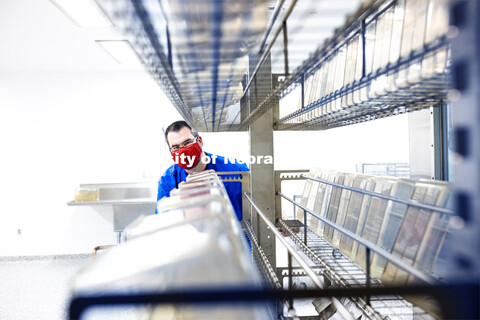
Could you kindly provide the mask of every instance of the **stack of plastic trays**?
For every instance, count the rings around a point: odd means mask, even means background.
[[[317,195],[318,195],[318,191],[320,183],[316,181],[312,181],[312,184],[309,195],[305,207],[313,211]],[[311,169],[309,174],[312,178],[317,176],[317,170],[315,169]],[[311,215],[307,213],[306,218],[307,216],[307,225],[310,225],[312,220],[313,219]]]
[[[319,213],[319,211],[316,211],[317,207],[317,203],[319,199],[324,197],[323,186],[324,184],[317,182],[316,181],[316,185],[313,189],[312,187],[311,196],[308,204],[310,209],[314,212]],[[318,225],[318,219],[310,215],[308,222],[308,227],[315,231],[317,229]],[[322,177],[323,171],[318,169],[312,169],[311,168],[310,173],[312,177],[322,179]]]
[[[375,44],[373,56],[373,74],[380,71],[388,65],[397,63],[400,59],[405,60],[410,59],[411,53],[423,50],[425,45],[433,42],[445,34],[448,23],[445,12],[447,9],[445,3],[435,0],[428,1],[420,0],[401,0],[378,17],[376,23]],[[369,103],[377,103],[390,105],[401,104],[418,103],[427,98],[430,93],[436,95],[445,83],[446,46],[414,61],[410,61],[400,68],[375,78],[368,87],[368,93]]]
[[[360,220],[368,211],[370,203],[370,197],[358,192],[352,192],[343,225],[344,228],[358,235],[360,230],[359,225]],[[368,176],[364,175],[356,175],[354,180],[353,187],[360,189],[371,191],[375,188],[375,180]],[[352,252],[354,240],[347,236],[342,234],[340,239],[339,248],[343,253],[352,258]]]
[[[326,219],[332,222],[336,222],[339,210],[341,197],[343,189],[339,187],[332,187],[330,199],[326,215]],[[335,230],[328,225],[324,227],[324,231],[323,235],[325,239],[331,243],[333,239],[334,232]],[[335,173],[329,178],[333,179],[332,183],[333,182],[337,184],[343,184],[347,176],[343,173]]]
[[[319,89],[321,88],[321,84],[322,68],[318,68],[313,74],[313,86],[309,96],[308,105],[309,106],[319,99],[317,97]],[[316,118],[318,116],[317,112],[319,108],[317,107],[309,112],[308,119],[308,120],[312,120]]]
[[[422,0],[406,0],[405,11],[404,24],[402,38],[401,52],[400,54],[401,58],[406,58],[412,51],[420,48],[423,44],[425,32],[427,12],[428,8],[428,1]],[[399,89],[407,89],[412,84],[419,81],[418,76],[422,66],[417,62],[412,64],[408,64],[407,67],[400,69],[397,76],[396,83]]]
[[[311,113],[311,121],[314,116],[329,116],[338,109],[337,103],[340,105],[340,100],[337,102],[337,97],[335,97],[335,91],[341,88],[343,82],[345,63],[345,50],[341,47],[325,62],[324,62],[320,68],[320,72],[316,72],[317,76],[314,87],[311,89],[313,97],[311,104],[323,97],[329,97],[329,99],[316,109],[320,111]]]
[[[315,98],[316,101],[320,99],[325,96],[326,96],[327,85],[328,71],[328,65],[324,62],[321,67],[319,88],[316,92],[317,96]],[[321,105],[318,109],[317,116],[323,116],[327,114],[326,111],[325,105]]]
[[[322,79],[325,77],[325,68],[321,67],[314,72],[315,79],[314,77],[314,85],[312,89],[311,96],[311,100],[310,105],[316,102],[321,98],[320,93],[323,87]],[[318,107],[316,107],[310,111],[310,120],[313,120],[321,116],[321,107],[316,106]]]
[[[323,99],[322,104],[310,111],[292,118],[287,122],[292,123],[306,122],[323,117],[329,119],[365,108],[379,110],[388,107],[416,104],[420,106],[431,102],[431,97],[437,97],[440,91],[446,87],[446,75],[448,47],[442,46],[427,55],[411,60],[412,53],[418,53],[425,49],[425,45],[432,45],[448,32],[448,9],[444,0],[400,0],[377,17],[366,21],[365,38],[365,60],[363,60],[362,39],[359,30],[348,36],[349,40],[338,48],[313,71],[309,71],[305,79],[304,92],[304,106],[299,102],[298,108],[311,106]],[[384,69],[403,62],[402,67],[387,71]],[[360,82],[363,78],[363,70],[368,81],[360,86]],[[343,88],[342,97],[338,95]]]
[[[447,5],[444,1],[434,0],[427,1],[419,0],[406,0],[402,41],[400,55],[401,59],[406,59],[410,54],[423,49],[424,45],[432,43],[439,38],[447,33],[448,23],[448,9]],[[420,100],[428,98],[432,94],[436,94],[439,88],[439,84],[445,84],[445,74],[447,58],[447,47],[441,47],[435,51],[407,65],[408,66],[399,70],[396,80],[396,84],[398,88],[408,94],[412,95],[414,100]]]
[[[327,71],[326,83],[325,96],[332,94],[334,87],[335,76],[337,61],[337,56],[338,55],[334,54],[329,58],[326,65]],[[324,107],[324,112],[327,116],[331,114],[332,110],[331,107],[331,103],[325,103],[323,109]]]
[[[425,39],[425,43],[431,43],[443,36],[447,35],[449,22],[449,12],[448,7],[443,0],[430,0],[429,4]],[[445,85],[445,73],[447,66],[448,47],[445,47],[430,54],[423,59],[421,77],[424,79],[428,79],[428,83]]]
[[[314,185],[314,181],[310,180],[311,179],[306,179],[305,181],[304,190],[302,194],[302,199],[301,197],[300,203],[302,206],[306,206],[309,201],[309,197],[311,196],[312,186]],[[302,222],[303,223],[305,223],[304,218],[304,213],[303,209],[299,208],[298,207],[296,214],[296,219]],[[309,176],[313,176],[310,170],[309,175]]]
[[[365,73],[366,75],[370,74],[373,70],[373,61],[374,51],[376,39],[375,40],[376,28],[376,20],[372,20],[366,27],[365,36]],[[353,96],[353,101],[356,106],[364,106],[369,107],[370,105],[368,104],[369,98],[368,94],[369,86],[365,85],[355,90]],[[362,59],[362,53],[356,58],[358,59]]]
[[[387,207],[380,231],[379,239],[377,245],[388,251],[391,251],[393,247],[408,207],[407,205],[398,202],[390,201]],[[395,197],[406,199],[410,199],[414,190],[415,185],[414,181],[403,179],[398,179],[392,189],[391,195]],[[381,278],[387,261],[383,258],[377,255],[374,255],[372,265],[372,275],[377,278]]]
[[[381,198],[368,196],[364,204],[367,209],[362,211],[360,215],[356,233],[363,238],[375,244],[377,244],[380,237],[380,231],[385,215],[389,201]],[[375,177],[375,185],[373,191],[384,195],[391,195],[392,189],[397,179],[391,178]],[[352,246],[352,254],[351,256],[361,267],[366,268],[366,248],[355,241]]]
[[[301,92],[300,91],[300,95],[296,108],[297,111],[301,109],[302,109],[303,105],[302,104]],[[294,124],[292,123],[298,123],[300,118],[298,117],[293,117],[288,120],[288,123]]]
[[[317,205],[320,209],[321,217],[322,217],[326,218],[328,210],[330,204],[330,200],[332,195],[333,186],[329,185],[324,185],[324,200],[322,203],[318,202],[317,201]],[[323,173],[323,177],[324,179],[330,181],[334,181],[334,177],[336,173],[337,172],[331,171]],[[323,235],[325,228],[326,225],[324,223],[320,223],[317,229],[317,233],[321,235]]]
[[[214,173],[213,169],[197,175],[189,175],[186,182],[179,183],[179,189],[173,189],[170,194],[170,197],[165,197],[158,202],[157,209],[160,216],[154,215],[141,217],[134,222],[125,230],[125,240],[128,241],[143,235],[151,233],[161,228],[164,228],[166,224],[179,222],[185,220],[185,215],[176,214],[176,210],[180,202],[187,208],[208,200],[211,196],[224,198],[225,202],[225,206],[230,210],[231,205],[229,199],[222,182]],[[188,217],[194,217],[193,210],[190,210]],[[234,222],[232,226],[234,229],[236,225]]]
[[[220,188],[212,183],[210,187],[205,185],[203,188],[188,189],[190,190],[176,194],[172,191],[170,198],[163,198],[158,204],[157,208],[159,215],[142,216],[135,220],[125,231],[125,238],[126,242],[145,235],[151,234],[157,231],[175,224],[182,223],[186,220],[197,216],[202,217],[208,215],[206,211],[209,207],[203,208],[207,204],[208,200],[212,198],[218,200],[225,199],[225,193],[222,187]],[[180,201],[186,209],[179,214],[178,205]],[[196,210],[195,207],[198,204],[202,205],[202,210]]]
[[[91,265],[78,274],[74,282],[74,295],[91,296],[106,294],[132,294],[150,293],[167,294],[171,291],[225,287],[258,287],[260,282],[252,263],[247,245],[231,204],[221,183],[213,172],[196,176],[190,176],[183,189],[172,192],[172,196],[158,203],[158,214],[140,219],[127,228],[128,239],[123,245],[114,248],[97,257]],[[222,304],[220,307],[213,302],[207,306],[195,307],[187,305],[155,308],[147,307],[155,319],[160,316],[178,319],[196,319],[200,318],[217,319],[268,319],[265,309],[255,306],[235,303],[233,307]],[[202,182],[204,187],[199,187]]]
[[[414,264],[417,268],[436,278],[440,278],[439,275],[449,273],[444,268],[448,265],[446,262],[446,247],[453,228],[450,223],[450,215],[433,211],[425,229],[425,234],[423,237],[415,259]],[[435,204],[436,206],[451,208],[451,193],[446,184],[442,183],[434,183],[438,186],[443,189],[439,195]],[[414,302],[427,310],[438,310],[438,305],[433,301],[427,298],[417,298]],[[413,281],[410,275],[408,282]]]
[[[303,92],[301,92],[300,96],[299,96],[296,110],[297,112],[302,110],[302,109],[308,105],[308,104],[305,97],[306,97],[306,93],[308,89],[308,84],[310,81],[311,76],[303,79]],[[298,115],[298,116],[291,119],[290,120],[291,123],[298,123],[302,121],[302,114]],[[303,104],[302,101],[302,93],[303,95]]]
[[[439,213],[434,213],[433,211],[410,206],[404,218],[393,248],[392,253],[411,264],[431,274],[432,270],[431,266],[423,265],[425,260],[431,260],[431,258],[424,259],[426,251],[435,252],[441,248],[433,246],[427,241],[431,240],[431,233],[438,231],[433,229],[431,224],[437,224],[434,217],[438,217]],[[445,207],[448,196],[447,189],[449,184],[443,183],[439,183],[421,182],[416,183],[412,199],[421,203],[429,204],[441,207]],[[400,284],[405,284],[415,279],[411,275],[388,262],[382,277],[382,282],[392,282]],[[439,241],[435,241],[436,246],[441,243]]]
[[[362,75],[361,65],[359,65],[360,59],[356,59],[361,53],[359,50],[361,49],[359,45],[360,39],[360,35],[358,34],[351,38],[347,44],[346,67],[344,81],[344,87],[351,85],[355,81],[359,80]],[[353,91],[349,90],[342,98],[342,108],[345,109],[353,105]]]
[[[433,272],[434,263],[442,248],[447,231],[448,219],[444,213],[442,218],[439,213],[413,207],[410,207],[406,214],[394,245],[392,253],[400,258],[433,277],[437,277]],[[434,183],[428,182],[417,182],[412,199],[424,203],[444,207],[448,198],[447,183]],[[388,262],[381,280],[385,283],[394,283],[400,285],[418,281],[410,274]],[[438,313],[438,307],[434,301],[425,297],[410,297],[409,300],[433,313]]]
[[[388,64],[390,51],[392,44],[391,42],[395,42],[399,40],[392,38],[392,30],[395,20],[395,6],[388,9],[381,15],[377,18],[376,27],[375,43],[373,57],[373,70],[379,70],[383,68]],[[383,75],[375,78],[370,84],[368,90],[368,97],[371,99],[375,99],[384,95],[387,93],[387,88],[388,84],[387,79],[387,75]]]
[[[453,231],[452,220],[450,215],[434,212],[428,224],[424,241],[424,246],[419,250],[418,257],[414,263],[426,272],[435,275],[447,274],[449,270],[445,270],[447,256],[446,254],[447,250],[447,246],[444,244],[448,243]],[[452,207],[452,198],[450,190],[447,190],[447,198],[445,207],[450,208]],[[439,201],[444,201],[442,196]]]
[[[327,80],[333,81],[335,74],[333,73],[329,75],[328,71],[330,67],[331,69],[332,59],[330,59],[322,63],[322,65],[307,79],[311,79],[312,85],[307,87],[306,85],[304,94],[307,98],[305,101],[305,106],[307,107],[316,102],[321,98],[331,93],[332,87],[332,83]],[[305,116],[301,115],[294,120],[294,122],[305,122],[302,120],[308,121],[328,114],[327,109],[328,105],[324,103],[307,113]]]
[[[319,183],[315,197],[315,200],[312,211],[318,214],[320,217],[325,218],[328,206],[328,200],[330,197],[331,190],[331,186],[323,183]],[[325,224],[318,219],[312,216],[309,226],[316,234],[321,235],[323,234],[324,225]],[[331,171],[317,170],[315,173],[315,178],[326,180],[329,180],[329,175],[333,174]]]
[[[314,84],[314,76],[313,74],[309,76],[304,80],[304,105],[300,107],[308,107],[311,102],[309,98],[311,92]],[[304,114],[300,114],[300,122],[304,122],[308,120],[308,113],[302,113]]]
[[[336,224],[343,227],[345,220],[347,211],[350,201],[352,195],[352,191],[346,189],[342,189],[341,193],[340,200],[338,208],[338,212],[335,220],[333,220]],[[352,187],[354,183],[356,176],[355,174],[346,174],[343,184],[345,186]],[[338,247],[342,233],[336,230],[335,230],[332,237],[330,242],[333,246]]]
[[[302,103],[302,98],[300,95],[299,101],[297,105],[297,110],[307,107],[312,103],[312,99],[313,97],[311,95],[316,84],[315,74],[313,73],[310,74],[306,73],[304,78],[303,95],[303,106]],[[296,118],[298,118],[298,122],[304,122],[309,120],[310,118],[310,113],[302,113]]]
[[[342,110],[341,105],[341,97],[336,92],[343,87],[345,77],[346,61],[347,53],[346,46],[342,46],[337,50],[336,54],[337,58],[335,72],[335,77],[333,89],[334,98],[330,101],[332,112],[336,113]]]
[[[217,194],[223,197],[227,207],[226,211],[230,213],[226,216],[236,234],[242,233],[235,214],[231,214],[234,210],[222,181],[216,174],[214,170],[206,171],[194,174],[188,175],[185,182],[180,183],[178,189],[172,190],[171,196],[177,197],[181,200],[201,196],[208,194],[210,195]],[[157,209],[159,213],[161,211]]]
[[[319,79],[316,87],[314,101],[318,101],[319,100],[324,96],[326,88],[326,82],[325,80],[327,76],[326,70],[327,70],[325,66],[323,64],[317,72],[318,74],[318,79]],[[324,115],[324,110],[323,105],[319,105],[321,106],[316,107],[314,111],[314,113],[315,119]]]
[[[399,0],[396,4],[394,10],[392,25],[392,30],[388,58],[388,63],[391,64],[397,63],[400,57],[400,52],[402,41],[402,32],[404,23],[405,11],[405,0]],[[398,100],[400,103],[406,98],[402,97],[399,93],[395,94],[393,93],[398,90],[395,81],[397,74],[397,69],[387,72],[387,78],[386,95],[386,99],[391,99],[391,104]],[[380,91],[384,88],[380,88],[379,91]]]

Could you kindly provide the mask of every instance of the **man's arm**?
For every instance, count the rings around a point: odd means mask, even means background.
[[[158,201],[164,197],[169,197],[169,191],[167,191],[163,184],[161,180],[160,180],[158,184],[158,186],[157,201]]]
[[[171,189],[172,190],[170,181],[168,181],[167,177],[165,175],[161,177],[158,183],[157,200],[157,204],[159,200],[165,197],[169,197],[170,193]],[[156,207],[155,210],[155,214],[159,213],[158,212]]]

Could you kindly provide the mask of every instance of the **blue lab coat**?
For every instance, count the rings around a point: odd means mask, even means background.
[[[169,197],[171,190],[178,188],[180,182],[186,181],[187,172],[176,164],[174,164],[167,169],[162,177],[160,178],[158,188],[157,201],[164,197]],[[206,153],[212,161],[208,163],[205,170],[213,170],[217,172],[234,171],[250,171],[246,164],[242,164],[235,160],[235,164],[230,162],[226,163],[225,158],[221,156],[216,156],[215,163],[213,163],[212,154]],[[242,193],[241,182],[224,182],[225,188],[230,199],[238,219],[240,222],[242,219]]]

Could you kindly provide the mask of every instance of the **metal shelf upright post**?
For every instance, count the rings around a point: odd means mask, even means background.
[[[270,164],[253,162],[250,167],[251,177],[251,194],[254,202],[267,214],[271,222],[275,223],[275,198],[274,163]],[[249,125],[250,151],[251,157],[263,161],[259,156],[273,155],[273,130],[272,126],[274,114],[273,107]],[[248,107],[250,111],[255,108],[258,101],[263,100],[272,88],[272,79],[271,72],[270,57],[268,56],[263,63],[254,76],[253,85],[249,93]],[[254,214],[251,222],[260,244],[264,251],[272,266],[276,266],[275,255],[275,239],[270,229]],[[249,60],[250,71],[252,72],[257,64],[259,57],[255,55],[250,55]]]
[[[452,104],[453,141],[455,154],[454,169],[454,199],[456,212],[460,216],[463,227],[462,232],[456,232],[452,240],[452,246],[450,262],[446,276],[452,280],[480,282],[480,276],[480,120],[480,3],[476,1],[452,1],[450,9],[451,24],[450,31],[456,35],[451,41],[452,59],[452,89],[450,93],[458,97]],[[468,294],[464,293],[463,298],[469,300]]]

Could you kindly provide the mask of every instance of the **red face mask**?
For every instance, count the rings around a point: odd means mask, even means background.
[[[184,169],[190,169],[194,167],[198,164],[201,159],[202,154],[202,150],[197,141],[193,144],[186,147],[183,147],[175,151],[170,151],[174,162],[179,166]]]

